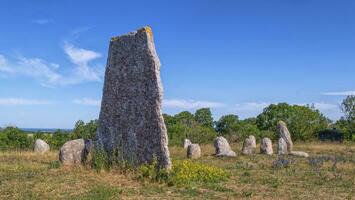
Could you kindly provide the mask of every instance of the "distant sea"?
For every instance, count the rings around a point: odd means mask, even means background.
[[[22,130],[26,132],[46,132],[53,133],[57,130],[59,129],[52,128],[19,128]],[[71,129],[60,129],[63,132],[70,132],[73,130]]]

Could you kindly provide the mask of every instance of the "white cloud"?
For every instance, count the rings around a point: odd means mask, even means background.
[[[3,106],[28,105],[44,105],[53,104],[57,103],[57,102],[45,100],[33,99],[14,98],[13,98],[0,98],[0,105]]]
[[[13,71],[8,65],[6,58],[2,55],[0,53],[0,72],[2,71],[8,73],[13,73]]]
[[[73,100],[73,103],[82,105],[93,106],[100,106],[101,104],[101,100],[97,99],[87,98],[83,98],[81,99],[77,99]]]
[[[76,64],[77,67],[75,72],[77,76],[82,77],[82,79],[90,80],[95,81],[99,81],[100,79],[100,75],[97,70],[95,70],[87,64],[93,60],[101,57],[101,54],[97,52],[80,48],[77,48],[72,45],[68,43],[65,43],[64,50],[65,52],[68,56],[72,63]]]
[[[50,19],[36,19],[38,20],[34,20],[31,22],[39,25],[44,25],[52,23],[54,23],[54,20]]]
[[[55,85],[60,83],[60,82],[63,78],[60,74],[50,67],[49,66],[44,60],[37,58],[30,58],[20,57],[18,63],[16,71],[21,74],[31,77],[37,78],[45,85],[49,84],[50,85]]]
[[[204,101],[191,100],[173,99],[166,99],[168,100],[163,100],[163,106],[167,108],[174,108],[191,109],[202,108],[206,107],[211,108],[220,108],[226,106],[223,104],[218,102]]]
[[[334,110],[339,109],[339,106],[336,104],[332,104],[320,102],[315,103],[313,104],[315,108],[321,110],[319,111],[330,110]]]
[[[257,103],[259,102],[246,102],[248,103],[236,104],[234,108],[236,109],[234,110],[245,111],[257,111],[262,110],[269,105],[271,104],[269,103],[263,102]]]
[[[100,57],[101,57],[101,54],[93,51],[80,48],[77,48],[70,44],[66,43],[64,49],[70,60],[74,64],[67,74],[60,73],[60,65],[55,63],[50,63],[42,59],[38,58],[28,58],[21,56],[17,57],[17,60],[12,62],[8,62],[4,55],[0,55],[0,73],[3,72],[4,73],[0,75],[8,74],[25,76],[34,78],[40,82],[44,86],[50,87],[57,86],[61,86],[77,84],[90,81],[100,81],[103,74],[99,69],[101,67],[95,66],[95,67],[88,65],[91,61]]]
[[[351,91],[346,91],[334,92],[330,92],[322,93],[322,95],[333,96],[344,96],[355,95],[355,90]]]

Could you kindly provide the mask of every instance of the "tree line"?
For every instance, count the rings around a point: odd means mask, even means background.
[[[272,104],[265,108],[261,114],[254,118],[250,118],[241,120],[238,116],[233,114],[225,115],[216,121],[214,121],[210,108],[203,108],[199,109],[194,113],[184,111],[174,115],[163,114],[167,130],[170,145],[180,145],[186,137],[195,143],[211,143],[217,135],[225,136],[230,142],[240,142],[250,135],[254,135],[258,139],[268,137],[275,141],[278,137],[276,130],[277,122],[281,120],[287,123],[289,130],[294,141],[310,141],[316,139],[319,131],[330,129],[336,129],[344,133],[344,139],[355,141],[352,136],[355,130],[355,96],[348,96],[342,103],[340,107],[344,114],[339,120],[333,122],[327,118],[318,110],[311,105],[302,106],[300,105],[290,105],[286,103]],[[0,150],[13,149],[30,149],[36,139],[43,139],[54,149],[60,148],[66,141],[79,138],[90,139],[94,138],[97,128],[97,120],[92,120],[86,123],[79,119],[71,133],[62,132],[60,129],[53,133],[44,133],[38,132],[29,134],[15,127],[7,127],[0,130]]]

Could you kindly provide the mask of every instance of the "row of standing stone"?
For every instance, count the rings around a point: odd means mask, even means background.
[[[279,155],[283,155],[287,154],[302,157],[310,157],[307,153],[300,151],[293,151],[293,143],[290,134],[286,125],[282,120],[278,124],[277,128],[279,136],[277,151]],[[236,157],[236,153],[232,150],[227,140],[224,137],[220,136],[215,139],[214,143],[215,151],[215,155],[218,157]],[[186,150],[187,148],[187,157],[194,159],[201,157],[201,149],[199,144],[192,144],[189,139],[185,139],[183,145]],[[245,139],[241,152],[244,155],[251,155],[256,153],[257,146],[256,145],[256,141],[255,136],[251,135]],[[273,155],[273,151],[272,142],[270,138],[265,137],[261,139],[260,148],[260,154]]]

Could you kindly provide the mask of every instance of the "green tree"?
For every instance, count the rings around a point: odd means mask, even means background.
[[[93,139],[95,136],[97,129],[98,121],[96,120],[92,120],[87,123],[86,123],[81,120],[80,120],[76,122],[74,130],[73,129],[72,139],[81,139],[79,138],[86,139]]]
[[[64,143],[70,140],[71,138],[71,134],[66,132],[63,132],[59,129],[52,134],[52,137],[49,142],[50,147],[54,149],[58,149],[62,147]]]
[[[211,143],[216,136],[216,133],[213,128],[204,126],[196,121],[194,115],[187,111],[184,111],[173,116],[165,114],[163,115],[164,119],[167,129],[169,141],[169,145],[180,145],[186,137],[187,138],[196,143]]]
[[[230,136],[236,133],[238,127],[238,123],[239,119],[237,115],[229,114],[231,115],[226,115],[221,117],[215,124],[215,128],[217,132],[221,135],[225,135],[224,136],[228,135]]]
[[[201,108],[196,111],[194,117],[196,122],[197,122],[206,127],[213,128],[213,119],[212,114],[210,108]]]
[[[347,131],[349,134],[349,140],[352,140],[352,136],[355,129],[355,95],[349,95],[351,96],[347,96],[347,98],[343,100],[343,101],[341,104],[341,109],[344,114],[344,118],[342,119],[346,120],[347,124]]]
[[[271,131],[275,133],[274,138],[279,138],[276,134],[276,130],[277,122],[280,120],[284,121],[287,124],[293,140],[300,140],[304,141],[312,139],[316,137],[318,132],[327,128],[328,126],[329,120],[322,114],[312,106],[290,105],[286,103],[281,103],[276,105],[274,104],[269,105],[261,114],[257,116],[256,122],[259,129],[263,131]]]

